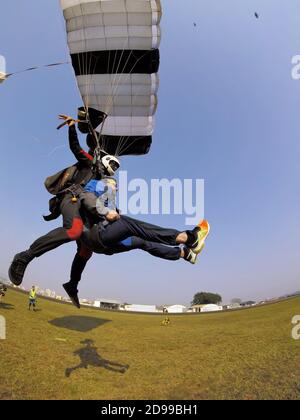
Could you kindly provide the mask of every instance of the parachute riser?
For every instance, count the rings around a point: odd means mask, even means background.
[[[102,163],[102,153],[105,154],[107,153],[103,150],[102,150],[100,141],[102,134],[103,128],[105,121],[108,116],[108,115],[104,114],[103,117],[103,121],[101,125],[101,128],[99,133],[97,133],[92,124],[89,115],[88,110],[87,108],[86,114],[90,133],[93,137],[96,144],[96,147],[94,151],[94,155],[93,168],[97,174],[104,174],[105,169]]]

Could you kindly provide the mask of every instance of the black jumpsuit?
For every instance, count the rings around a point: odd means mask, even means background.
[[[72,200],[73,194],[67,191],[63,196],[60,203],[60,209],[63,219],[63,227],[58,228],[53,230],[36,240],[30,247],[30,253],[33,258],[38,257],[66,243],[73,241],[77,241],[80,237],[83,231],[84,224],[80,212],[80,201]],[[71,183],[65,187],[70,187],[73,185],[81,185],[83,186],[93,178],[93,157],[82,149],[79,143],[75,126],[71,126],[69,129],[69,142],[70,148],[77,160],[77,168]]]

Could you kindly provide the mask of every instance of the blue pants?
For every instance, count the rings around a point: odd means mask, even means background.
[[[94,240],[91,239],[92,235],[91,231],[85,231],[78,243],[78,248],[77,253],[73,261],[71,272],[70,282],[77,286],[81,279],[84,270],[88,261],[94,252],[99,254],[112,255],[131,251],[132,250],[142,250],[156,257],[167,260],[175,261],[180,259],[181,255],[181,248],[177,246],[173,247],[153,242],[147,241],[137,237],[131,237],[126,239],[121,242],[109,246],[104,248]]]
[[[142,250],[146,252],[155,257],[161,258],[163,259],[175,261],[180,259],[181,253],[181,247],[172,247],[157,243],[148,241],[135,237],[131,237],[115,245],[109,247],[111,251],[115,254],[126,252],[133,250]]]
[[[105,247],[110,247],[131,237],[136,237],[146,241],[158,243],[171,246],[177,246],[176,239],[180,232],[173,229],[164,228],[144,222],[125,216],[121,216],[119,220],[110,223],[105,226],[101,224],[99,226],[99,236]]]

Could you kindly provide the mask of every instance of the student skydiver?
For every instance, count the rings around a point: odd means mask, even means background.
[[[85,188],[85,192],[81,197],[84,203],[83,208],[94,214],[98,212],[98,217],[100,221],[89,229],[85,229],[78,243],[78,249],[72,265],[70,281],[63,286],[74,305],[80,308],[78,296],[78,283],[80,282],[82,274],[88,261],[94,252],[99,254],[112,255],[138,249],[142,250],[156,257],[168,260],[176,261],[182,258],[195,265],[197,259],[197,255],[202,251],[206,237],[209,233],[209,224],[204,220],[200,225],[193,230],[181,233],[177,231],[162,228],[122,216],[116,210],[116,195],[117,185],[114,179],[107,178],[100,181],[91,181]],[[119,235],[114,228],[120,229]],[[177,245],[185,244],[181,247]]]
[[[195,265],[197,259],[197,255],[192,250],[185,246],[184,247],[176,246],[169,246],[144,240],[137,237],[131,237],[115,245],[104,247],[98,240],[98,226],[94,225],[93,229],[84,231],[81,237],[78,245],[78,249],[72,264],[70,280],[68,283],[63,284],[63,287],[73,303],[76,307],[80,308],[80,305],[78,297],[78,286],[87,263],[94,253],[110,256],[121,253],[128,252],[134,250],[142,250],[155,257],[171,261],[176,261],[180,259],[183,259]]]
[[[168,260],[176,261],[182,258],[195,265],[197,256],[203,249],[205,240],[209,233],[210,227],[207,221],[202,221],[196,228],[191,231],[180,232],[172,229],[165,229],[129,218],[121,215],[119,221],[111,222],[105,227],[100,223],[96,225],[90,230],[85,231],[81,237],[77,252],[72,265],[70,282],[62,285],[76,307],[80,308],[78,296],[78,284],[88,261],[94,252],[98,254],[112,255],[138,249],[143,250],[156,257]],[[120,227],[121,233],[116,232]],[[138,236],[130,236],[134,233]],[[183,247],[178,246],[182,243]]]
[[[69,127],[69,144],[70,148],[77,160],[77,164],[52,177],[55,181],[54,194],[57,194],[55,214],[46,217],[45,220],[52,220],[56,218],[61,214],[63,217],[63,227],[55,229],[35,241],[28,250],[18,253],[14,258],[9,270],[9,277],[13,284],[18,286],[22,283],[27,266],[34,259],[62,245],[79,239],[83,231],[84,224],[80,212],[81,203],[77,196],[79,191],[92,179],[98,180],[107,175],[112,176],[120,165],[118,159],[113,156],[106,155],[102,157],[101,162],[95,162],[94,157],[90,154],[85,152],[80,146],[75,126],[75,119],[61,114],[60,118],[64,120]]]

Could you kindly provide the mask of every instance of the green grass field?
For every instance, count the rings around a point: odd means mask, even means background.
[[[201,315],[170,315],[171,322],[170,326],[161,326],[162,316],[105,312],[88,309],[77,310],[71,306],[40,299],[38,312],[34,313],[27,310],[27,296],[19,292],[9,290],[0,311],[7,321],[7,340],[0,341],[1,364],[0,369],[0,399],[199,399],[300,399],[300,342],[291,339],[292,317],[300,313],[300,297],[274,304],[241,311]]]

